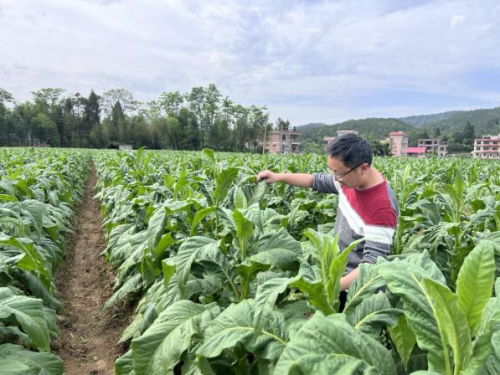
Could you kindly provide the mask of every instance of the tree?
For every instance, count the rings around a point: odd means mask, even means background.
[[[180,111],[178,119],[179,119],[179,123],[184,135],[181,141],[181,149],[194,150],[200,149],[200,136],[198,126],[194,114],[187,108],[183,107]]]
[[[85,101],[82,127],[82,131],[86,134],[90,134],[91,129],[95,126],[100,124],[100,111],[99,98],[92,89],[91,92],[87,100]]]
[[[120,101],[117,101],[112,109],[110,125],[110,130],[114,136],[111,137],[111,140],[117,141],[119,143],[124,141],[126,134],[125,114],[124,113]]]
[[[462,141],[463,145],[469,148],[472,150],[474,142],[475,135],[475,131],[474,127],[469,120],[466,124],[464,127],[463,132],[462,130],[463,139]]]
[[[0,88],[0,104],[3,104],[8,102],[13,103],[15,102],[14,98],[11,93],[2,88]]]
[[[200,131],[201,141],[201,147],[204,148],[207,143],[207,124],[204,123],[205,118],[204,113],[205,91],[204,87],[194,87],[189,94],[186,94],[186,98],[188,102],[188,107],[195,117],[198,127]]]
[[[4,103],[9,102],[14,102],[13,96],[7,91],[1,88],[0,89],[0,145],[4,145],[11,146],[11,130],[9,126],[9,122],[10,112],[7,108]]]
[[[100,99],[100,105],[102,111],[106,117],[111,115],[114,107],[118,101],[122,107],[123,114],[131,114],[137,107],[137,102],[134,101],[133,94],[124,89],[118,88],[116,89],[112,89],[105,92]]]
[[[61,88],[43,88],[39,90],[32,92],[33,96],[35,105],[40,113],[42,112],[48,115],[54,120],[53,116],[55,116],[56,108],[59,104],[61,97],[65,90]]]
[[[280,118],[278,118],[276,122],[276,128],[277,130],[281,130],[288,131],[290,126],[290,122],[287,120],[288,121],[283,120]]]
[[[177,90],[176,92],[168,93],[165,92],[161,94],[160,98],[157,103],[159,108],[164,112],[163,117],[170,115],[178,116],[185,99]]]

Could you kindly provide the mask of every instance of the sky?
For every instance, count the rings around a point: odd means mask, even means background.
[[[341,0],[337,1],[253,0],[218,0],[0,0],[0,87],[11,93],[18,102],[31,100],[31,92],[46,87],[61,87],[69,95],[78,92],[87,97],[92,88],[98,95],[116,87],[131,91],[137,101],[155,100],[164,92],[188,92],[194,87],[215,83],[222,95],[241,105],[266,105],[272,122],[281,117],[296,125],[318,122],[331,124],[347,120],[374,117],[396,117],[500,106],[500,0],[428,0]]]

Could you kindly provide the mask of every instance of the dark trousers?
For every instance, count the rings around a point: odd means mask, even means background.
[[[347,296],[347,292],[345,291],[341,291],[340,294],[339,298],[340,302],[339,312],[343,312],[343,311],[345,307]]]

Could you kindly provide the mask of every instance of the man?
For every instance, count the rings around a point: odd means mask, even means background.
[[[348,262],[345,273],[341,280],[341,287],[343,291],[347,290],[354,279],[358,277],[360,263],[375,263],[379,256],[386,258],[389,252],[397,223],[398,207],[395,195],[382,174],[371,166],[372,160],[372,153],[370,144],[362,137],[352,134],[348,134],[337,138],[334,142],[327,146],[328,164],[332,174],[324,174],[274,173],[268,170],[259,172],[257,176],[257,181],[265,179],[267,183],[284,182],[288,184],[300,187],[310,187],[317,192],[339,194],[339,201],[334,233],[339,235],[339,245],[341,252],[352,242],[361,238],[365,238],[348,256]],[[341,302],[345,302],[345,291],[341,295]]]

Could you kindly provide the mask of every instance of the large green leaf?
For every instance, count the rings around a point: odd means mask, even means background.
[[[286,290],[291,280],[288,278],[275,278],[269,280],[258,286],[255,298],[255,305],[254,324],[255,334],[259,335],[261,330],[268,315],[274,308],[278,296]]]
[[[269,265],[253,261],[248,259],[236,266],[237,272],[240,277],[241,289],[241,298],[244,299],[248,298],[250,290],[250,284],[257,276],[260,272],[267,271],[270,267]]]
[[[384,293],[381,292],[364,299],[356,308],[353,313],[347,316],[347,320],[356,330],[369,335],[376,339],[379,335],[383,327],[392,326],[396,324],[399,316],[404,312],[397,309],[393,309],[389,301]]]
[[[34,248],[33,241],[26,239],[22,241],[20,239],[10,236],[0,235],[0,245],[7,245],[12,246],[21,251],[24,255],[17,263],[18,267],[28,270],[37,272],[41,275],[46,277],[50,277],[50,273],[45,264],[41,256]]]
[[[332,370],[336,369],[337,363],[332,359],[338,356],[350,361],[360,360],[366,368],[370,369],[372,374],[396,375],[396,368],[389,351],[383,346],[369,336],[355,330],[350,324],[343,320],[343,314],[330,315],[326,317],[318,311],[302,328],[289,343],[279,359],[274,374],[286,374],[294,367],[306,362],[307,356],[316,355],[328,360],[325,365],[332,364]]]
[[[221,202],[225,199],[228,193],[229,189],[237,177],[239,172],[237,168],[230,167],[217,175],[216,180],[216,187],[213,193],[213,195],[215,206],[219,206]]]
[[[326,315],[336,312],[338,312],[340,304],[339,297],[341,289],[340,286],[340,281],[345,272],[349,254],[361,240],[353,242],[345,249],[341,253],[338,244],[338,236],[333,236],[308,229],[305,233],[312,242],[317,253],[316,257],[319,262],[318,273],[304,261],[301,261],[301,268],[299,274],[299,278],[294,281],[291,285],[298,288],[304,293],[308,293],[310,302]]]
[[[0,373],[12,375],[16,374],[16,366],[23,367],[22,365],[26,366],[23,375],[63,375],[63,363],[61,359],[54,355],[47,353],[42,353],[29,351],[18,345],[8,344],[0,345]]]
[[[200,254],[204,252],[209,252],[219,248],[220,242],[207,237],[195,236],[187,239],[180,247],[176,259],[176,269],[178,277],[178,282],[181,293],[184,293],[186,283],[188,281],[191,269],[191,265]]]
[[[213,165],[215,165],[216,161],[215,158],[215,154],[214,150],[206,148],[204,148],[201,152],[203,156],[209,160],[212,164]]]
[[[458,297],[450,291],[446,286],[429,279],[424,279],[425,288],[432,301],[434,313],[441,333],[447,345],[453,349],[454,373],[458,374],[467,363],[472,353],[472,347],[470,331],[468,327],[466,315],[458,308]]]
[[[403,262],[408,263],[415,266],[424,271],[425,275],[431,279],[440,283],[446,286],[446,280],[441,270],[431,258],[428,251],[424,250],[422,253],[412,254],[403,259]]]
[[[246,209],[248,205],[246,197],[240,186],[236,187],[235,186],[233,198],[234,204],[235,209]]]
[[[490,299],[483,310],[483,316],[474,341],[473,353],[470,361],[463,375],[470,375],[478,373],[482,375],[485,374],[496,374],[497,369],[500,368],[500,290],[500,277],[496,282],[495,288],[497,296]]]
[[[232,304],[215,319],[210,324],[205,333],[204,343],[197,353],[205,357],[210,358],[219,356],[223,350],[233,348],[239,344],[243,345],[248,351],[257,354],[259,358],[270,359],[276,359],[286,345],[287,337],[284,320],[282,315],[270,314],[259,335],[255,335],[254,319],[255,307],[255,302],[252,300],[244,300],[237,304]]]
[[[334,307],[330,305],[325,293],[324,289],[324,285],[321,280],[310,280],[300,276],[297,280],[293,281],[290,285],[297,288],[304,293],[306,293],[310,304],[322,312],[326,315],[334,313],[335,311]]]
[[[137,375],[146,374],[173,374],[174,367],[179,362],[184,351],[188,349],[190,346],[192,336],[196,334],[202,335],[202,326],[205,325],[219,313],[219,307],[214,303],[207,305],[197,304],[187,300],[183,300],[175,303],[162,312],[151,326],[146,330],[142,336],[133,340],[131,345],[134,362],[134,369]]]
[[[466,315],[471,334],[474,336],[481,321],[483,309],[492,295],[495,273],[494,249],[492,245],[485,241],[478,244],[469,254],[464,261],[459,273],[457,281],[457,287],[458,305],[462,312]]]
[[[147,232],[147,236],[148,246],[151,252],[155,249],[161,238],[165,230],[166,215],[166,211],[163,206],[156,209],[156,210],[149,220],[148,225]]]
[[[258,252],[251,256],[251,260],[261,263],[270,265],[278,268],[282,270],[293,270],[297,269],[298,261],[302,254],[300,242],[296,241],[284,228],[281,228],[277,231],[266,233],[260,237],[258,243],[259,243]]]
[[[136,375],[136,374],[133,368],[133,361],[132,350],[129,350],[129,351],[115,361],[115,374],[118,375]]]
[[[260,205],[261,202],[264,197],[265,194],[267,189],[267,183],[264,181],[262,181],[257,184],[256,188],[255,188],[252,196],[248,202],[248,206],[250,206],[254,204],[256,204]]]
[[[379,272],[386,281],[390,291],[402,298],[405,315],[411,328],[415,334],[419,347],[428,351],[429,370],[451,375],[453,368],[449,347],[450,345],[457,360],[457,368],[461,368],[462,362],[467,359],[467,354],[471,349],[471,343],[470,334],[465,317],[458,307],[456,296],[440,283],[426,278],[429,274],[423,269],[413,264],[395,261],[383,264]],[[465,341],[458,343],[457,338]]]
[[[33,345],[47,351],[49,350],[49,332],[43,308],[43,304],[41,300],[20,295],[16,295],[8,288],[0,288],[0,320],[14,317],[32,341]]]
[[[136,273],[135,275],[129,277],[125,282],[113,295],[113,296],[108,299],[102,309],[104,311],[105,311],[115,304],[118,301],[124,298],[128,295],[137,291],[142,287],[142,277],[140,273]]]
[[[30,291],[32,295],[43,300],[44,304],[48,307],[54,309],[60,309],[63,307],[61,302],[58,301],[49,291],[39,278],[30,271],[25,271],[17,269],[13,269],[10,274],[13,278],[19,281]]]
[[[243,213],[237,209],[233,213],[233,218],[237,234],[237,239],[240,251],[241,251],[241,256],[242,260],[246,260],[246,252],[248,240],[249,240],[253,233],[253,225],[251,221],[247,219]]]
[[[211,206],[203,209],[199,211],[197,211],[193,219],[191,226],[190,235],[193,236],[195,235],[197,230],[198,230],[198,226],[202,221],[205,218],[209,215],[214,213],[217,211],[217,207],[213,206]]]
[[[377,266],[370,264],[360,264],[358,278],[353,281],[349,287],[346,304],[344,310],[344,314],[350,314],[355,308],[358,305],[363,301],[363,299],[372,295],[380,288],[385,285],[383,278],[379,275]]]
[[[416,339],[415,335],[411,329],[408,325],[405,315],[401,315],[398,320],[398,323],[391,327],[387,327],[391,338],[400,357],[405,369],[407,369],[409,360],[413,349],[416,343]]]

